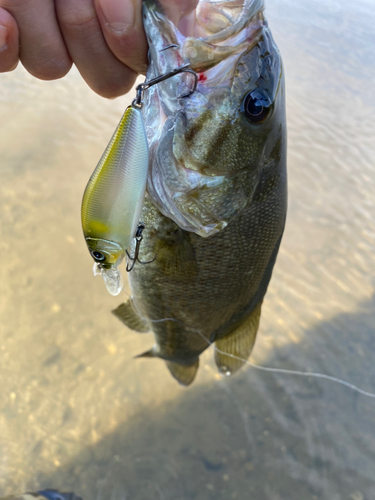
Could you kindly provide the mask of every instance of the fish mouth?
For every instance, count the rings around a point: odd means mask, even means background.
[[[152,161],[149,172],[147,190],[157,208],[166,216],[175,221],[182,229],[194,232],[203,237],[211,236],[226,227],[236,210],[242,210],[248,197],[242,196],[240,205],[235,203],[233,209],[224,214],[219,208],[214,209],[198,193],[216,193],[222,189],[229,190],[236,181],[224,175],[207,174],[199,159],[193,161],[183,160],[176,152],[176,136],[181,136],[184,121],[190,123],[199,120],[203,110],[216,101],[221,102],[231,87],[236,74],[238,61],[243,53],[250,50],[258,44],[265,22],[263,15],[264,0],[240,0],[214,1],[200,0],[195,10],[186,17],[172,23],[156,0],[145,0],[143,6],[145,30],[149,44],[149,65],[147,81],[186,65],[197,74],[197,85],[193,94],[194,80],[193,75],[182,73],[152,87],[146,92],[143,111]]]
[[[237,56],[258,42],[264,22],[263,12],[264,8],[264,0],[200,0],[196,8],[186,16],[176,20],[178,26],[169,20],[157,0],[145,0],[143,4],[144,18],[144,25],[149,45],[149,67],[147,79],[167,73],[185,64],[198,75],[199,90],[218,83],[217,79],[218,73],[228,73],[228,68],[222,67],[222,63],[229,58],[230,62],[227,66],[232,62],[232,56]],[[161,85],[165,90],[177,90],[179,79],[174,77],[169,84]],[[184,94],[176,92],[173,97],[177,98]],[[209,72],[213,67],[217,70]]]

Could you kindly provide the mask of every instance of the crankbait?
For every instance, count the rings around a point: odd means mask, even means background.
[[[185,97],[195,91],[197,80],[197,75],[185,65],[137,86],[136,91],[136,97],[126,110],[99,162],[89,180],[83,195],[81,212],[83,233],[90,253],[95,262],[94,267],[94,275],[101,274],[108,290],[112,295],[117,295],[121,292],[123,285],[121,273],[118,268],[126,255],[133,264],[127,267],[127,272],[133,268],[136,261],[143,263],[138,259],[139,245],[144,224],[139,224],[139,218],[145,194],[149,161],[149,150],[145,128],[141,110],[143,94],[148,88],[179,73],[185,72],[193,74],[195,78],[194,86],[190,93],[180,97]],[[137,237],[136,253],[133,259],[127,251],[134,237]]]

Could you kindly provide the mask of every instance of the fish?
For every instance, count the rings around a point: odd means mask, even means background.
[[[122,277],[118,267],[126,255],[126,251],[137,231],[139,218],[145,193],[149,160],[148,144],[143,120],[140,109],[135,104],[126,109],[109,143],[89,180],[84,192],[81,210],[82,227],[85,240],[90,253],[94,261],[94,274],[102,274],[104,281],[109,292],[113,295],[118,295],[123,287]]]
[[[73,493],[61,493],[56,490],[44,490],[37,492],[30,492],[22,494],[8,496],[6,497],[1,497],[0,500],[82,500],[82,498],[77,496]]]
[[[263,0],[201,0],[181,30],[168,19],[160,4],[154,0],[143,0],[144,26],[149,46],[149,62],[146,81],[185,65],[198,75],[196,90],[188,95],[194,83],[191,75],[181,73],[154,86],[145,92],[142,110],[150,156],[146,191],[140,217],[145,226],[139,252],[143,260],[155,259],[147,265],[136,264],[129,274],[131,298],[114,310],[113,314],[128,327],[139,332],[153,331],[155,344],[139,357],[162,359],[175,379],[184,386],[191,384],[196,376],[201,353],[214,344],[214,360],[220,373],[228,376],[236,372],[245,364],[253,349],[260,321],[262,303],[269,284],[284,230],[287,210],[287,183],[286,162],[287,144],[284,71],[281,57],[265,18]],[[136,243],[133,239],[130,247],[134,252]]]

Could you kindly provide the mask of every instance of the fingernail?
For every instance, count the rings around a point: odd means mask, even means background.
[[[7,48],[8,34],[8,30],[6,27],[2,26],[0,26],[0,51],[2,51],[6,49]]]
[[[134,25],[134,9],[132,1],[126,0],[99,0],[99,4],[102,10],[102,12],[109,27],[115,31],[120,33]]]

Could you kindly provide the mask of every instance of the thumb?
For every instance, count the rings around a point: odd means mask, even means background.
[[[115,56],[126,65],[138,73],[145,73],[147,68],[147,42],[143,27],[142,14],[142,0],[95,0],[95,7],[107,45]],[[176,26],[196,8],[199,0],[159,0],[167,16]]]
[[[95,0],[95,8],[107,45],[115,56],[126,65],[138,73],[145,73],[147,68],[147,42],[143,28],[142,15],[142,0]]]

